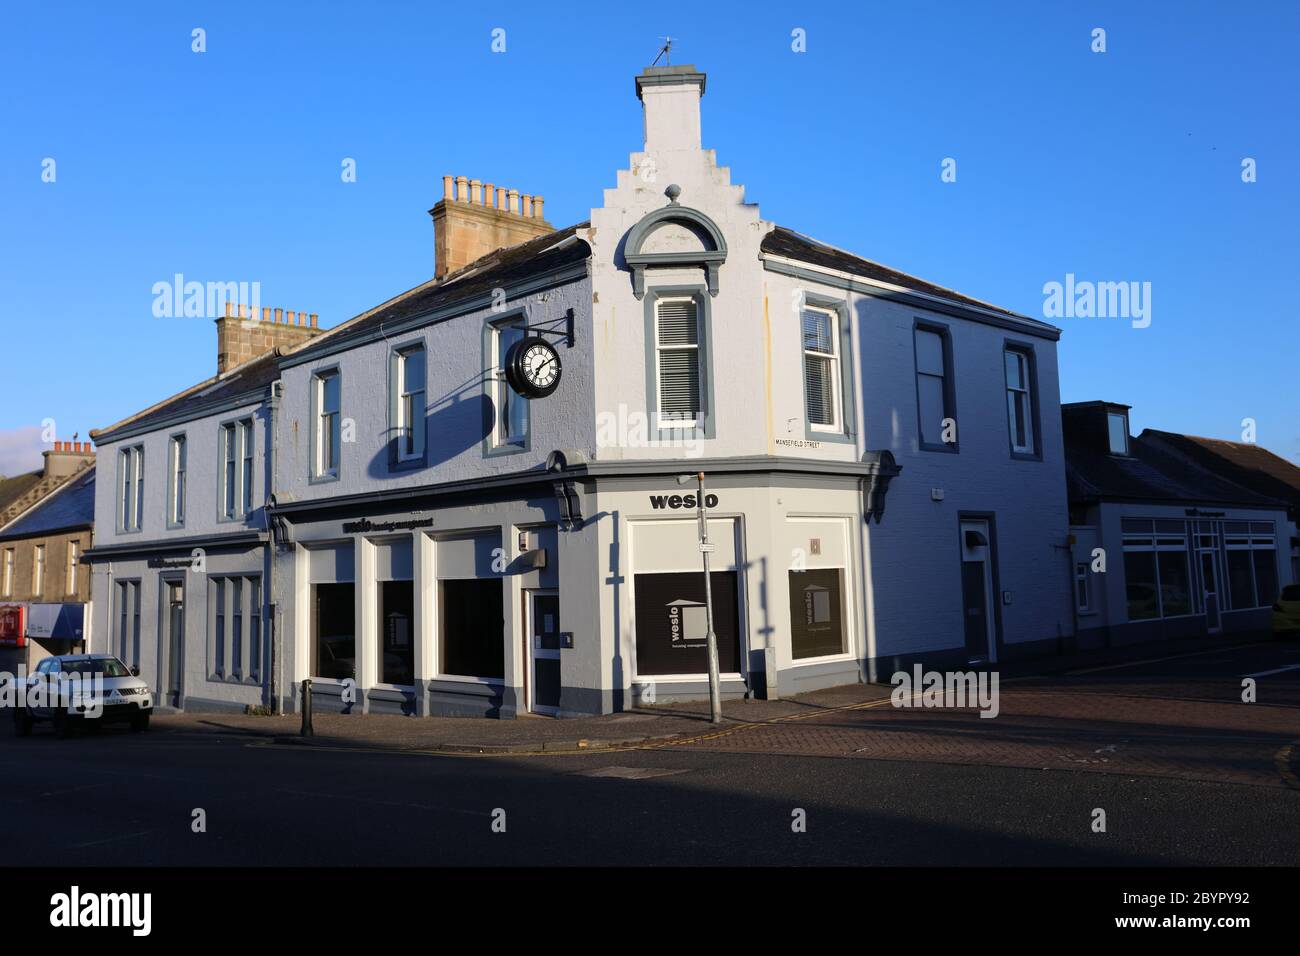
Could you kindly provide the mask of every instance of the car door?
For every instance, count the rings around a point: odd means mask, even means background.
[[[38,664],[28,682],[29,693],[28,702],[37,702],[43,706],[29,706],[29,711],[35,716],[49,717],[57,705],[57,682],[51,683],[51,673],[57,671],[57,659],[47,658]],[[51,701],[51,694],[56,698]]]

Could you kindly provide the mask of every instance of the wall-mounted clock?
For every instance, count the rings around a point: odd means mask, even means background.
[[[517,342],[506,352],[504,372],[508,383],[519,395],[530,398],[539,398],[548,396],[554,392],[558,386],[562,375],[562,364],[557,351],[547,340],[539,336],[528,336]]]

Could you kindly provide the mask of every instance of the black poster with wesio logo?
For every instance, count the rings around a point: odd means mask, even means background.
[[[703,572],[640,573],[634,576],[636,624],[637,672],[639,676],[666,674],[706,674],[708,669]],[[714,629],[717,636],[720,673],[739,672],[738,574],[734,571],[712,571],[710,577],[713,603]]]

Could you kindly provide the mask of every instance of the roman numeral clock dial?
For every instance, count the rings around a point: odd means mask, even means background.
[[[562,373],[562,365],[558,353],[548,341],[538,336],[529,336],[514,344],[506,354],[505,372],[508,383],[516,392],[525,397],[538,398],[552,394],[558,386]]]

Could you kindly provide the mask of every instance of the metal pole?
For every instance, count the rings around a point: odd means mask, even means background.
[[[697,510],[699,525],[700,546],[704,576],[709,686],[712,720],[713,724],[721,724],[722,718],[719,666],[717,642],[714,625],[711,590],[710,555],[713,549],[708,538],[704,481],[704,473],[700,471],[697,475],[698,490],[697,497]]]
[[[314,737],[312,722],[312,694],[310,677],[302,680],[302,721],[300,735],[304,737]]]

